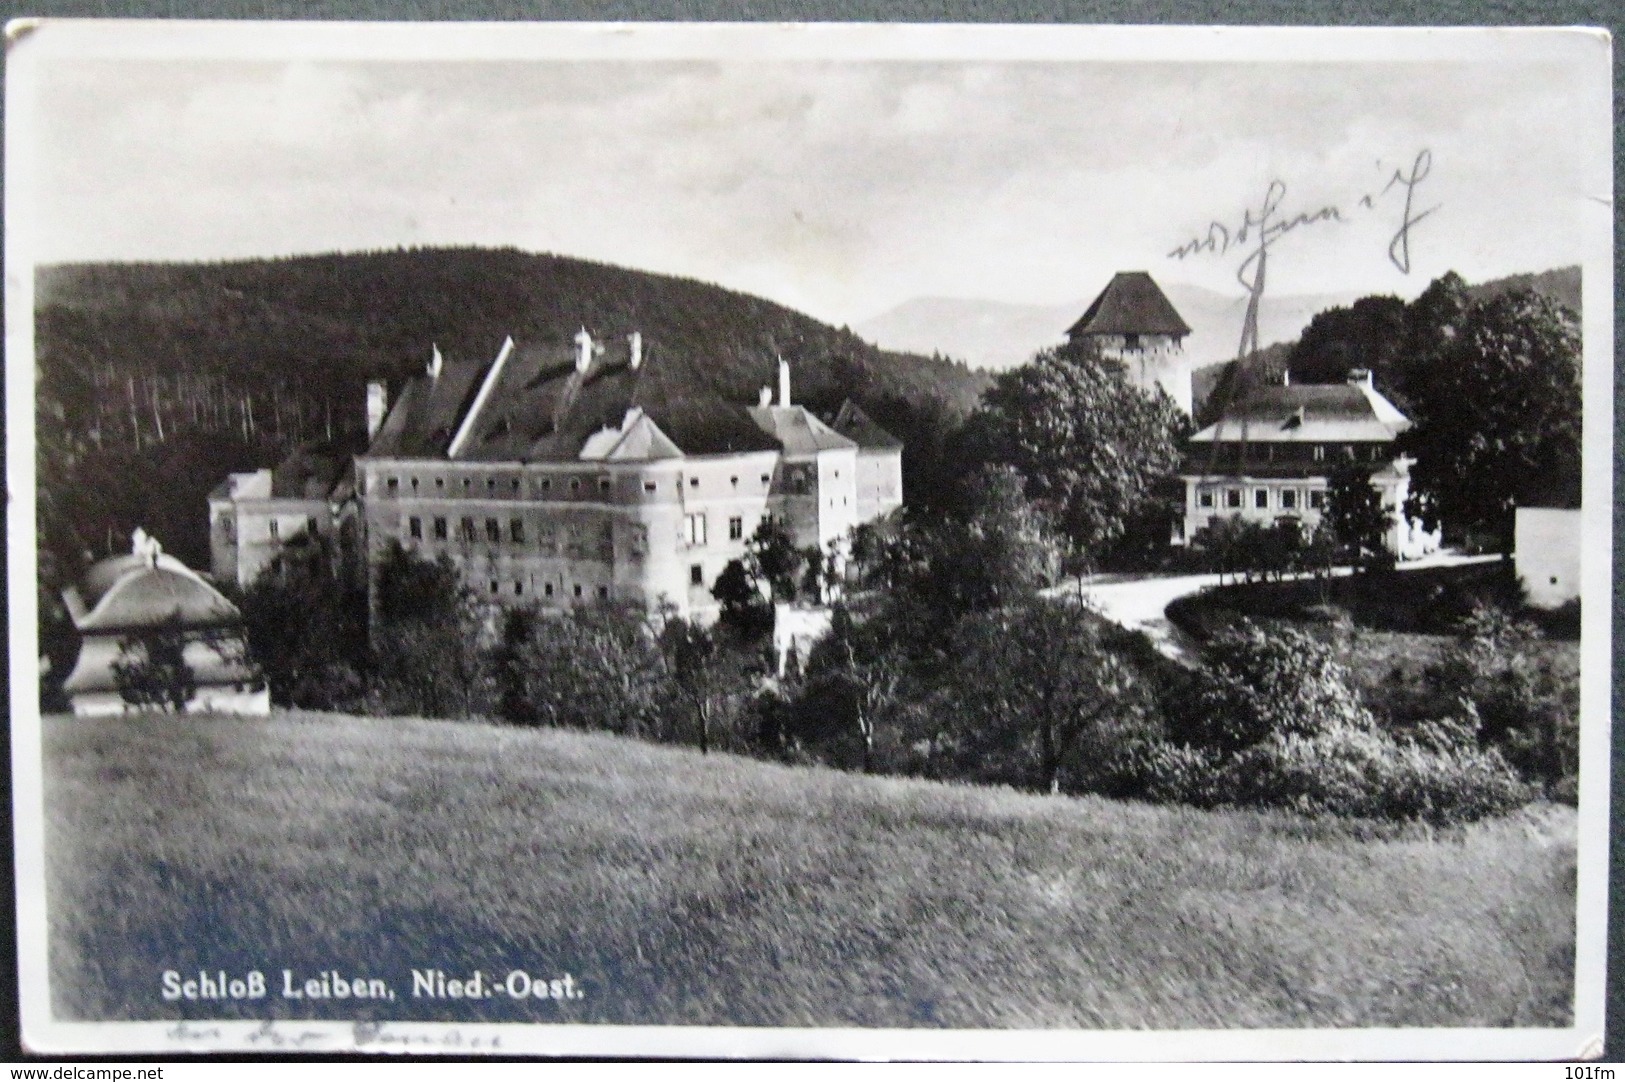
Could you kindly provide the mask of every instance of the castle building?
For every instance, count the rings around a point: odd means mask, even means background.
[[[322,447],[299,447],[276,467],[231,474],[209,494],[211,572],[216,582],[231,582],[246,588],[294,537],[332,537],[338,530],[348,491],[348,461]]]
[[[848,402],[829,424],[792,400],[789,365],[779,362],[777,391],[764,387],[755,405],[727,402],[687,369],[685,358],[646,350],[640,333],[604,344],[582,329],[571,344],[521,347],[509,337],[491,361],[434,358],[390,403],[379,386],[368,390],[370,445],[354,462],[352,499],[370,574],[393,542],[427,559],[450,558],[472,590],[491,601],[559,608],[610,599],[674,606],[680,615],[710,619],[719,609],[710,587],[729,562],[744,557],[747,542],[766,516],[781,522],[799,547],[840,548],[854,527],[902,506],[901,443]],[[275,522],[278,516],[313,515],[317,532],[341,518],[294,506],[292,496],[259,500],[260,474],[231,492],[222,491],[216,522],[232,520],[237,554],[217,553],[216,570],[243,576],[267,557],[243,546],[263,542],[263,528],[244,535],[244,514]],[[343,503],[335,488],[327,507]]]
[[[1344,384],[1273,385],[1255,389],[1225,411],[1217,422],[1189,438],[1181,474],[1185,489],[1183,516],[1174,522],[1173,544],[1200,543],[1200,532],[1219,519],[1237,517],[1267,526],[1286,519],[1312,532],[1325,512],[1330,475],[1339,464],[1352,463],[1367,471],[1390,517],[1384,545],[1400,559],[1416,558],[1438,548],[1439,534],[1424,532],[1419,521],[1407,521],[1404,510],[1409,491],[1409,459],[1397,452],[1393,441],[1413,423],[1375,388],[1369,370],[1355,370]]]
[[[1149,393],[1160,387],[1189,416],[1193,407],[1192,372],[1183,352],[1183,340],[1192,331],[1147,271],[1118,272],[1067,333],[1067,343],[1093,342],[1105,357],[1123,363],[1132,383]]]

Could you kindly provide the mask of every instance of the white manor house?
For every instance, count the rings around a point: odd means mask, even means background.
[[[605,599],[674,605],[679,615],[710,619],[719,609],[710,587],[768,515],[783,523],[798,547],[839,548],[854,528],[902,506],[901,443],[848,401],[828,424],[792,401],[789,364],[779,361],[778,388],[763,388],[756,404],[735,403],[701,390],[680,356],[647,350],[639,333],[600,343],[583,328],[570,345],[522,347],[509,338],[490,361],[434,359],[390,404],[381,385],[368,388],[369,445],[323,501],[313,501],[312,470],[275,491],[276,471],[234,475],[210,496],[215,576],[247,583],[296,533],[358,530],[370,571],[394,541],[427,559],[449,556],[471,589],[493,601],[561,608]]]

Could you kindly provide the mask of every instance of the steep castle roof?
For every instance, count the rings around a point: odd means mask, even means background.
[[[904,445],[902,441],[875,422],[859,407],[849,399],[845,401],[831,424],[835,431],[856,443],[860,448],[875,450],[901,450]]]
[[[1117,273],[1068,332],[1069,337],[1112,335],[1166,335],[1183,337],[1192,331],[1147,271],[1131,271]]]
[[[367,452],[370,457],[447,459],[480,462],[619,460],[777,450],[796,426],[763,425],[746,406],[725,400],[713,390],[709,379],[685,358],[618,338],[599,344],[580,335],[576,342],[517,345],[510,338],[490,363],[446,360],[436,373],[426,372],[410,381],[391,408]]]

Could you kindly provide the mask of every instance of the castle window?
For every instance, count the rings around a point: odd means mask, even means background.
[[[491,544],[500,543],[501,537],[500,522],[494,518],[489,518],[485,520],[485,528],[486,540]]]
[[[472,478],[464,477],[462,480],[463,487],[465,492],[471,491]]]
[[[1240,489],[1226,489],[1225,498],[1226,507],[1232,509],[1239,509],[1242,505],[1242,493]]]
[[[275,540],[279,538],[279,521],[272,517],[268,522],[268,534],[271,539]]]
[[[445,486],[445,479],[442,477],[435,477],[435,486],[437,490],[443,490]]]
[[[699,564],[693,564],[690,568],[690,584],[693,586],[703,586],[704,581],[703,570],[703,565]]]
[[[1210,509],[1214,507],[1214,492],[1210,489],[1202,488],[1198,493],[1198,507]]]
[[[523,544],[525,539],[523,519],[512,519],[510,522],[510,539],[513,544]]]
[[[1325,446],[1318,444],[1313,447],[1313,460],[1316,462],[1322,462],[1325,458]]]
[[[730,517],[729,524],[729,539],[736,541],[743,539],[743,517]]]
[[[611,491],[612,484],[609,478],[600,478],[599,485],[600,492],[607,494]]]
[[[1295,489],[1288,488],[1281,490],[1281,507],[1285,510],[1291,510],[1296,509],[1297,503],[1297,492]]]
[[[765,486],[770,483],[771,475],[766,473],[761,475],[761,483]]]
[[[510,487],[512,492],[517,494],[520,490],[521,484],[519,477],[512,478]]]
[[[496,478],[487,478],[486,482],[488,493],[494,493],[496,488]]]
[[[685,515],[685,535],[688,546],[704,546],[707,540],[706,516],[702,513]]]
[[[609,587],[606,585],[599,585],[597,592],[599,599],[608,599],[609,595]]]
[[[573,585],[573,594],[575,598],[581,598],[583,594],[583,589],[582,585],[578,583]]]
[[[1269,505],[1269,491],[1265,488],[1257,488],[1254,493],[1254,506],[1258,509],[1268,509]]]
[[[645,481],[643,484],[643,488],[646,493],[654,493],[657,489],[657,483],[654,481]]]
[[[523,596],[523,583],[516,580],[514,583],[514,596]]]
[[[552,597],[554,593],[554,588],[552,582],[544,583],[544,596],[548,598]]]
[[[551,486],[551,482],[550,478],[542,478],[540,482],[540,488],[543,493],[550,491]]]
[[[1323,509],[1325,501],[1325,494],[1323,490],[1311,490],[1308,495],[1309,507],[1314,510],[1319,510]]]
[[[689,478],[690,488],[697,488],[699,485],[699,478],[697,476]]]
[[[386,484],[386,491],[389,496],[397,496],[399,487],[399,479],[392,477],[387,479]]]
[[[730,483],[732,487],[737,488],[740,479],[736,476],[732,476],[730,479]]]
[[[444,517],[435,517],[433,521],[433,536],[435,540],[444,541],[448,538],[448,520]]]
[[[412,477],[410,480],[410,486],[414,496],[418,493],[420,485],[420,480],[416,477]]]
[[[422,520],[418,517],[412,517],[409,521],[409,536],[415,540],[422,540]]]
[[[579,492],[580,487],[580,483],[579,479],[573,479],[570,480],[570,490],[573,494]]]
[[[494,595],[499,592],[499,581],[494,579],[489,582],[490,593]]]
[[[474,541],[476,536],[474,519],[471,517],[462,517],[460,524],[460,531],[459,540],[469,542]]]

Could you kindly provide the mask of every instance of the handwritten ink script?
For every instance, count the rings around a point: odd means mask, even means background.
[[[1237,268],[1236,278],[1248,294],[1248,306],[1238,357],[1257,349],[1257,317],[1259,302],[1264,292],[1268,250],[1277,240],[1295,231],[1329,222],[1346,223],[1363,213],[1376,212],[1379,203],[1394,204],[1400,194],[1404,200],[1387,251],[1389,260],[1401,273],[1410,274],[1412,229],[1440,208],[1439,203],[1422,210],[1417,208],[1417,190],[1433,169],[1432,151],[1424,148],[1407,165],[1393,169],[1380,190],[1362,195],[1349,209],[1334,202],[1295,211],[1285,209],[1288,188],[1280,178],[1270,181],[1258,206],[1245,208],[1239,221],[1211,220],[1204,232],[1171,249],[1167,258],[1184,259],[1203,254],[1222,255],[1240,250],[1246,253]]]

